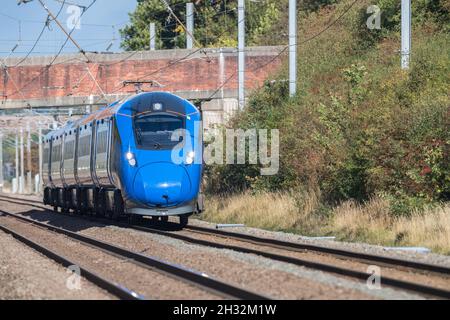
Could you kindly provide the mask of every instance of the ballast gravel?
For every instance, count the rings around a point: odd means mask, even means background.
[[[34,210],[28,206],[18,206],[5,203],[8,209],[24,212],[32,218],[88,235],[136,251],[165,260],[183,265],[223,280],[226,280],[252,290],[280,299],[419,299],[423,297],[384,287],[380,289],[372,289],[364,283],[351,280],[326,273],[275,261],[254,255],[190,244],[167,237],[131,229],[105,225],[85,219],[60,215],[38,209]],[[387,256],[439,264],[450,266],[450,258],[433,254],[420,254],[408,252],[386,252],[380,247],[363,244],[343,243],[337,241],[302,239],[299,235],[268,231],[251,228],[227,228],[226,231],[251,234],[257,236],[302,243],[307,243],[374,254],[383,254]],[[191,219],[190,224],[212,228],[216,225],[196,219]]]
[[[78,265],[85,267],[103,277],[139,294],[146,299],[219,299],[220,297],[205,291],[190,284],[167,276],[140,266],[131,262],[86,245],[82,244],[63,235],[54,233],[42,228],[7,217],[0,217],[0,224],[5,226],[52,250],[66,257]]]
[[[256,228],[246,227],[234,227],[222,229],[227,232],[233,232],[268,238],[305,244],[309,244],[318,245],[329,248],[333,248],[364,253],[368,254],[379,255],[413,261],[450,267],[450,256],[431,253],[425,253],[413,251],[405,251],[400,249],[391,248],[387,249],[382,246],[368,244],[364,243],[339,241],[328,239],[313,238],[291,233],[271,231]],[[215,229],[217,224],[198,219],[190,219],[188,224]]]
[[[28,247],[4,232],[0,231],[0,299],[17,299],[21,300],[28,299],[90,299],[116,299],[82,277],[78,283],[74,277],[73,279],[73,274],[67,269],[34,250]]]

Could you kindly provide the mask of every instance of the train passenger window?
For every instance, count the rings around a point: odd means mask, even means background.
[[[158,150],[161,149],[170,149],[177,145],[181,141],[172,141],[171,139],[172,135],[175,130],[184,128],[184,118],[167,114],[151,114],[149,115],[144,115],[136,117],[134,121],[134,128],[136,136],[136,141],[139,146],[146,149]]]
[[[43,156],[43,162],[44,164],[48,164],[49,156],[49,149],[47,146],[45,149],[44,147]]]
[[[61,145],[57,145],[52,148],[51,159],[52,162],[58,162],[60,161],[61,153]]]
[[[107,151],[107,131],[102,131],[98,133],[97,140],[97,153],[106,153]]]
[[[74,141],[70,141],[65,143],[64,158],[65,160],[72,159],[73,159],[74,149]]]
[[[86,156],[90,154],[90,136],[85,136],[81,138],[79,142],[79,148],[78,155],[79,157]]]

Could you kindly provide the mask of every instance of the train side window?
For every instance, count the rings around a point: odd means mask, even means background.
[[[97,153],[106,153],[107,149],[107,131],[102,131],[98,133],[97,142]]]
[[[51,162],[59,162],[61,157],[61,145],[57,145],[52,148],[52,151]]]
[[[79,155],[80,157],[89,155],[90,153],[90,136],[85,136],[81,138],[79,142]]]
[[[65,144],[64,160],[72,159],[73,158],[74,148],[74,141],[70,141]]]

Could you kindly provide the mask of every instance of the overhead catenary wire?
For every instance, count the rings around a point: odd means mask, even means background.
[[[40,33],[32,46],[32,47],[27,53],[15,66],[15,67],[19,66],[22,62],[26,60],[34,50],[41,39],[41,38],[48,27],[49,17],[48,15],[45,23]]]
[[[190,36],[195,44],[199,47],[203,47],[202,46],[194,36],[187,28],[184,24],[173,11],[171,7],[168,3],[167,0],[161,0],[166,7],[166,8],[171,16],[172,15],[175,19],[180,25],[183,28],[184,32]],[[204,52],[205,54],[206,56],[206,52]]]
[[[69,40],[71,36],[71,35],[75,29],[76,25],[81,18],[92,6],[97,0],[92,0],[92,1],[88,7],[83,11],[82,12],[72,29],[68,34],[66,31],[66,36],[67,36],[66,40],[63,44],[58,52],[53,58],[51,62],[45,66],[39,74],[32,79],[19,89],[11,94],[10,93],[11,96],[22,90],[27,87],[37,79],[47,70],[52,66],[53,66],[56,60]],[[43,3],[42,0],[38,1],[45,7],[48,13],[49,11]],[[83,50],[79,52],[83,51],[86,58],[89,59]],[[54,15],[50,15],[53,16],[54,18]],[[64,28],[61,29],[65,30]],[[57,21],[59,20],[54,20]]]
[[[67,32],[60,22],[59,21],[56,16],[55,17],[51,11],[50,11],[42,0],[38,0],[41,5],[47,12],[52,18],[59,27],[66,35],[67,36],[66,40],[58,53],[58,55],[59,55],[69,40],[78,48],[80,53],[84,55],[88,62],[90,61],[89,57],[87,56],[85,52],[79,45],[71,36],[76,27],[80,20],[82,15],[97,1],[93,0],[89,6],[84,10],[83,10],[81,14],[78,18],[70,32]]]
[[[34,22],[42,24],[47,27],[52,20],[53,19],[46,19],[43,23],[42,21],[28,20],[19,20],[19,19],[4,13],[0,12],[0,15],[4,15],[16,21],[23,21]],[[88,26],[96,26],[107,27],[115,29],[116,27],[127,23],[129,21],[125,21],[120,23],[110,25],[102,24],[95,24],[83,23],[83,27]],[[211,17],[214,18],[220,15],[224,15],[236,10],[236,8],[227,9],[218,11]],[[0,39],[0,42],[13,42],[17,43],[19,40],[15,39]],[[20,39],[20,43],[21,42],[36,42],[36,39]],[[185,2],[180,2],[175,4],[171,4],[171,8],[172,7],[185,4]],[[40,51],[38,53],[34,50],[29,50],[35,53],[47,54],[51,52]],[[53,41],[55,40],[44,39],[40,39],[39,42],[46,42]],[[176,25],[176,22],[171,24],[163,26],[165,30],[169,26]],[[102,39],[96,39],[77,39],[82,41],[91,40],[104,40]],[[21,47],[34,46],[29,44],[22,44]],[[39,45],[34,45],[36,47],[42,48],[47,46]],[[69,4],[66,0],[57,1],[57,2],[62,3],[65,1],[66,4]],[[106,44],[106,41],[111,41],[111,39],[104,39]],[[174,38],[160,38],[166,40]],[[206,36],[199,39],[206,40]],[[83,45],[84,48],[90,45]],[[7,53],[5,50],[0,53]],[[26,53],[21,51],[16,53]],[[217,35],[218,38],[222,35]],[[28,50],[27,52],[26,52],[29,57]],[[52,45],[47,47],[53,47]],[[58,17],[59,12],[56,16]],[[114,41],[114,34],[113,39]]]
[[[62,1],[57,1],[61,3],[61,5],[59,11],[57,13],[55,18],[58,18],[62,11],[66,3],[66,0],[60,0]],[[51,21],[53,21],[52,19]]]
[[[20,65],[23,61],[25,61],[34,50],[41,39],[45,31],[49,26],[50,21],[54,21],[60,14],[61,13],[64,6],[66,0],[63,0],[62,4],[55,18],[52,20],[48,19],[50,18],[48,14],[44,23],[43,27],[37,38],[34,43],[32,47],[24,57],[15,65],[16,67]],[[19,38],[21,37],[19,34]],[[13,18],[10,16],[9,16],[9,17]],[[19,22],[20,24],[20,19]]]
[[[84,10],[88,9],[87,8],[86,6],[78,4],[78,3],[66,1],[67,0],[52,0],[54,1],[62,4],[63,5],[61,6],[68,5],[76,6]]]
[[[75,28],[75,26],[67,36],[66,40],[62,46],[61,47],[59,51],[48,65],[46,65],[39,75],[34,78],[20,89],[10,95],[14,95],[17,91],[21,91],[26,87],[33,81],[41,76],[43,72],[53,65],[56,59],[60,54],[67,43],[69,39],[72,32],[73,32]],[[90,73],[90,75],[95,84],[99,88],[101,92],[103,97],[106,95],[96,79],[92,74],[88,68],[88,73]],[[91,4],[84,10],[79,18],[97,1],[93,0]],[[137,53],[135,52],[134,52],[129,55],[130,56],[125,58],[121,61],[124,61],[130,58]],[[80,48],[80,52],[82,53],[89,59],[85,54],[84,50],[79,47]],[[97,69],[97,73],[98,75],[98,71]],[[101,65],[100,63],[99,66]]]
[[[173,61],[171,61],[164,66],[156,70],[146,74],[138,78],[136,81],[138,81],[158,73],[172,67],[181,62],[196,54],[197,52],[204,51],[206,54],[206,47],[204,46],[200,46],[202,47],[198,48],[184,56],[180,58]],[[120,85],[115,87],[112,91],[107,93],[103,96],[95,101],[94,104],[98,103],[107,95],[115,94],[116,93],[124,87],[123,83],[122,81]],[[218,35],[219,38],[224,34],[230,30],[232,26],[228,26],[228,28],[221,32],[222,33]],[[136,51],[133,53],[137,53],[140,51]]]
[[[321,35],[329,29],[344,17],[359,0],[354,0],[340,15],[323,29],[317,33],[310,37],[300,42],[298,42],[294,45],[298,46],[302,45],[308,42],[313,40]],[[278,54],[268,61],[251,69],[251,71],[256,71],[264,67],[279,58],[282,54],[286,52],[291,45],[286,45]],[[232,75],[217,88],[207,99],[211,99],[227,84],[238,74],[236,70]]]
[[[174,61],[170,61],[166,66],[164,66],[157,70],[138,78],[138,80],[142,79],[151,75],[156,74],[173,66],[187,59],[194,54],[206,48],[202,47],[197,49],[183,57]],[[307,42],[312,40],[317,37],[330,28],[342,18],[354,5],[358,0],[355,0],[342,14],[325,28],[316,34],[309,38],[301,42],[297,43],[297,45],[301,45]],[[271,63],[284,53],[290,47],[288,45],[274,57],[269,61],[252,69],[253,70],[257,70]],[[108,95],[113,94],[123,88],[123,83],[118,87],[117,87],[112,91],[106,93],[102,92],[102,97],[94,103],[96,104]],[[233,73],[211,96],[212,97],[222,88],[229,82],[230,82],[237,73]],[[100,64],[105,66],[119,63],[125,61],[133,56],[139,52],[137,51],[133,52],[127,57],[119,61],[114,62],[110,64]],[[225,30],[225,32],[229,30]]]

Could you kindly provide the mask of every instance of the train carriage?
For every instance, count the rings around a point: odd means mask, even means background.
[[[188,216],[195,212],[201,211],[203,207],[202,198],[199,194],[203,169],[202,158],[202,139],[201,116],[198,109],[188,101],[169,93],[160,92],[138,94],[124,101],[118,102],[82,118],[46,135],[44,142],[44,203],[65,211],[73,210],[77,213],[88,213],[117,219],[121,216],[135,217],[150,216],[154,219],[166,221],[169,216],[179,216],[181,225],[187,224]]]

